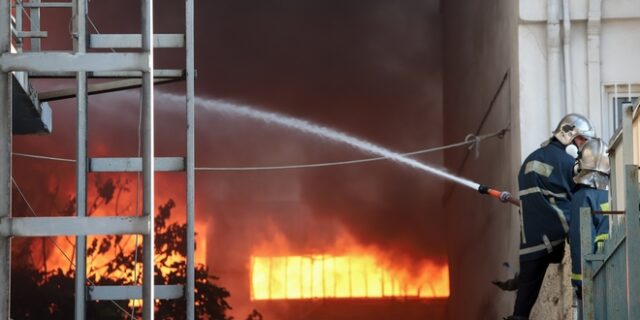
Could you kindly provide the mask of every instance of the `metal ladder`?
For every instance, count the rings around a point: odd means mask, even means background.
[[[194,0],[185,0],[185,34],[153,34],[153,0],[141,0],[142,34],[87,34],[88,0],[74,0],[63,2],[48,2],[16,0],[0,0],[0,319],[8,319],[10,315],[10,301],[11,237],[48,237],[66,235],[76,236],[75,319],[85,319],[85,300],[114,300],[143,299],[143,319],[154,319],[154,299],[182,297],[183,291],[186,299],[187,319],[195,319],[194,216],[194,34]],[[11,217],[11,206],[12,73],[24,72],[26,81],[29,77],[75,77],[77,86],[76,90],[60,90],[39,95],[41,103],[76,96],[78,113],[77,130],[76,188],[77,217]],[[184,171],[186,175],[187,248],[186,267],[186,285],[154,286],[154,171]],[[124,89],[141,86],[142,124],[142,158],[87,158],[87,101],[90,94]],[[91,235],[113,235],[117,234],[143,234],[143,286],[96,286],[87,291],[86,266],[86,236]],[[87,172],[143,172],[143,201],[142,216],[87,217]],[[185,78],[186,84],[186,148],[185,157],[158,158],[154,156],[154,82]],[[64,7],[73,9],[73,52],[41,52],[40,38],[48,36],[46,32],[40,30],[40,10],[53,7]],[[185,70],[154,70],[154,48],[184,47],[186,52]],[[141,51],[119,53],[87,52],[87,48],[137,48]],[[88,77],[128,78],[96,85],[88,85]],[[22,31],[22,10],[30,10],[30,31]],[[31,38],[31,51],[24,53],[22,43],[24,38]],[[11,13],[12,3],[15,3],[15,19]]]

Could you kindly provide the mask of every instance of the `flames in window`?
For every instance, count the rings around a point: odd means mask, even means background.
[[[330,254],[297,256],[253,256],[251,260],[251,300],[313,299],[370,298],[410,298],[417,299],[449,297],[448,265],[437,265],[425,260],[405,268],[397,267],[373,254],[359,253],[355,254],[335,255]]]

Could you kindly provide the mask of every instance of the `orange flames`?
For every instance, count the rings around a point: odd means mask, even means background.
[[[251,300],[307,299],[360,298],[443,298],[449,296],[449,274],[447,265],[437,265],[425,259],[416,263],[407,259],[400,267],[397,259],[392,260],[375,248],[364,248],[352,243],[352,240],[346,240],[350,249],[339,254],[287,255],[254,255],[251,259]]]
[[[135,187],[128,184],[115,192],[113,200],[107,204],[99,201],[94,208],[92,201],[97,198],[97,192],[95,188],[88,188],[89,205],[92,216],[127,215],[135,215],[136,202],[140,203],[143,195],[136,196]],[[44,260],[37,254],[32,257],[35,265],[41,265],[43,269],[50,270],[60,268],[65,271],[75,269],[74,253],[75,241],[74,237],[54,237],[50,239],[56,243],[55,247],[50,248]],[[174,188],[175,182],[171,180],[172,176],[162,175],[156,175],[157,184],[168,187],[156,189],[156,205],[164,203],[167,199],[172,198],[176,201],[176,206],[173,210],[171,218],[166,222],[169,224],[175,222],[184,224],[185,216],[185,207],[184,200],[178,191],[180,186]],[[103,254],[95,254],[87,257],[87,267],[88,275],[94,275],[99,279],[105,266],[116,254],[113,250],[121,250],[127,252],[132,252],[136,244],[141,246],[142,236],[128,235],[124,235],[124,240],[121,246]],[[196,220],[195,228],[197,248],[194,259],[196,264],[206,264],[206,241],[208,225],[206,221]],[[116,270],[109,276],[113,278],[125,278],[133,271],[129,270]],[[184,261],[184,257],[175,254],[167,259],[168,264]],[[40,241],[35,241],[31,244],[33,252],[40,252],[44,243]],[[50,177],[49,189],[61,187],[55,177]],[[88,246],[95,237],[100,241],[104,236],[90,236],[87,240]],[[141,274],[142,262],[136,264],[136,274]],[[67,185],[62,193],[73,194],[75,190],[69,189]],[[121,180],[116,177],[117,183],[127,179],[127,175],[120,175]],[[163,275],[169,272],[168,268],[161,267],[160,271]],[[134,189],[126,192],[120,192],[128,188]],[[89,185],[94,182],[92,176]],[[156,260],[160,260],[161,256],[156,256]],[[142,205],[138,204],[138,212]],[[143,258],[139,257],[139,262]]]
[[[293,299],[333,298],[386,298],[390,297],[415,298],[436,298],[449,296],[448,266],[438,266],[425,262],[421,265],[419,275],[413,276],[405,270],[396,270],[386,267],[373,256],[359,255],[336,256],[328,255],[315,255],[313,256],[252,257],[252,269],[251,273],[252,295],[252,300]]]

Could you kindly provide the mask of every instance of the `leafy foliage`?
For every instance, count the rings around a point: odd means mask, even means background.
[[[28,257],[31,253],[28,245],[22,245],[23,250],[14,250],[14,262],[12,272],[12,302],[11,311],[13,319],[68,319],[74,314],[74,272],[72,268],[65,272],[58,267],[54,270],[38,269],[30,262]],[[132,285],[141,283],[142,237],[138,240],[133,236],[112,235],[101,237],[90,237],[87,250],[88,266],[87,284],[90,288],[96,285]],[[184,284],[186,280],[186,225],[169,221],[176,202],[171,199],[159,206],[155,221],[155,284]],[[195,269],[195,310],[197,318],[205,319],[232,320],[226,313],[231,307],[226,300],[231,294],[224,288],[216,285],[217,277],[210,275],[206,266],[199,263]],[[132,309],[129,301],[101,301],[87,303],[87,319],[121,319],[129,317]],[[104,181],[96,178],[97,197],[90,207],[93,211],[119,197],[121,192],[129,190],[127,185],[111,179]],[[182,319],[186,313],[186,301],[184,297],[176,300],[161,300],[155,303],[156,317],[160,319]],[[75,197],[70,197],[69,201],[60,211],[67,216],[75,214]],[[262,315],[255,310],[246,320],[262,320]],[[136,317],[141,317],[141,308],[133,308]]]

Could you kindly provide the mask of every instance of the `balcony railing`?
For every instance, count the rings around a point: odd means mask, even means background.
[[[590,250],[583,250],[582,262],[583,292],[583,320],[602,319],[640,319],[640,269],[640,187],[638,176],[640,153],[640,119],[639,115],[640,105],[637,101],[635,104],[626,108],[622,126],[611,140],[609,153],[611,164],[610,212],[593,212],[593,214],[608,214],[610,221],[610,238],[606,241],[603,252],[591,254]],[[592,212],[587,208],[581,214],[581,243],[583,248],[592,248],[590,219]]]

